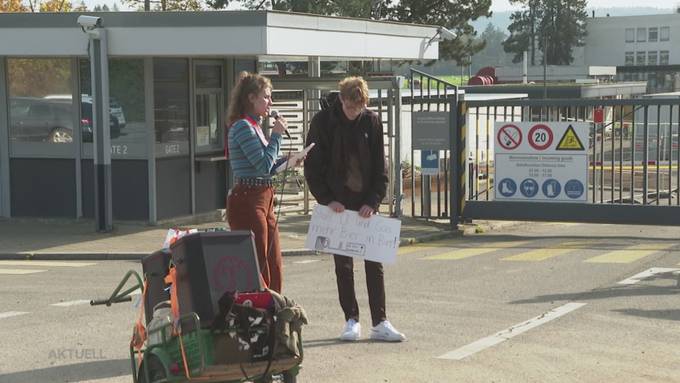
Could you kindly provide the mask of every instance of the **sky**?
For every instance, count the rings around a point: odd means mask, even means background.
[[[643,6],[647,7],[668,8],[673,8],[680,3],[680,0],[601,0],[588,0],[588,8],[602,8],[625,7],[638,7]],[[513,9],[508,0],[492,0],[491,11],[504,11],[513,10]]]
[[[588,0],[588,8],[599,8],[626,7],[637,7],[642,6],[664,8],[674,8],[680,4],[680,0],[596,0]],[[121,10],[125,10],[129,8],[123,5],[121,0],[84,0],[86,4],[90,9],[96,5],[100,5],[107,4],[110,8],[115,1]],[[491,11],[507,11],[513,9],[508,0],[492,0]],[[74,1],[74,3],[78,3],[80,1]]]

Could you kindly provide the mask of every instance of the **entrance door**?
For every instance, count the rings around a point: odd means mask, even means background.
[[[223,83],[224,66],[222,61],[213,61],[195,60],[194,65],[194,132],[194,141],[193,146],[195,162],[195,175],[194,179],[195,191],[195,212],[199,213],[224,208],[226,188],[226,162],[224,158],[224,113],[225,109]]]

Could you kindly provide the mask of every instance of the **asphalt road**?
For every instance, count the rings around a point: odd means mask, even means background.
[[[488,233],[401,249],[397,264],[386,267],[388,315],[394,325],[408,336],[407,342],[392,344],[362,340],[351,344],[336,340],[344,323],[337,300],[332,258],[326,256],[286,257],[284,292],[304,306],[312,322],[303,332],[305,357],[299,382],[680,382],[680,330],[680,291],[677,276],[660,268],[680,269],[680,228],[599,225],[527,223]],[[112,261],[77,264],[65,261],[52,264],[10,264],[0,261],[0,320],[0,382],[131,382],[128,347],[132,324],[139,311],[130,302],[108,307],[91,307],[84,301],[109,294],[128,269],[141,269],[135,262]],[[365,340],[371,325],[362,267],[355,267]],[[648,278],[631,278],[650,269]]]

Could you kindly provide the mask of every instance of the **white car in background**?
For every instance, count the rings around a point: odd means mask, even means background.
[[[114,98],[109,98],[109,104],[110,114],[115,117],[118,121],[119,128],[124,128],[126,124],[126,121],[123,110],[121,106]],[[72,96],[65,94],[58,94],[54,95],[48,95],[44,97],[44,99],[59,100],[71,100]],[[92,104],[92,96],[85,94],[81,94],[81,102],[84,103]]]

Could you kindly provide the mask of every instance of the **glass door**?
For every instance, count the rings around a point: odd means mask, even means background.
[[[200,155],[217,152],[223,149],[223,137],[222,121],[223,99],[222,80],[223,66],[222,62],[216,61],[197,61],[194,66],[195,70],[195,133],[195,143],[196,155]]]

